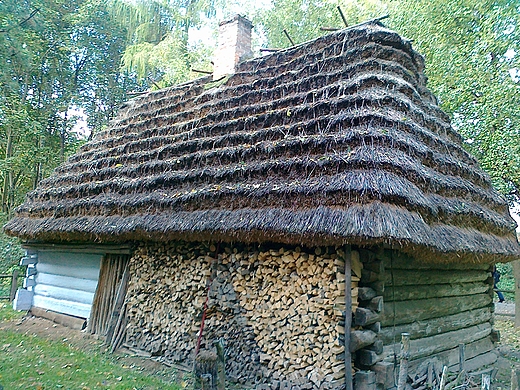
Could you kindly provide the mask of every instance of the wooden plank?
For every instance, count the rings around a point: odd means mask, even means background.
[[[487,294],[477,294],[469,296],[439,298],[425,299],[412,301],[384,302],[384,309],[381,315],[381,322],[384,327],[404,324],[433,318],[444,317],[465,311],[486,307],[492,303],[491,295]]]
[[[87,279],[81,279],[70,277],[50,274],[44,273],[38,273],[36,277],[36,283],[41,284],[58,287],[71,288],[88,292],[94,293],[96,289],[97,285],[97,280]]]
[[[83,303],[86,304],[91,305],[94,297],[94,293],[70,288],[65,288],[42,284],[37,284],[34,289],[34,294],[39,296],[50,297],[61,300]]]
[[[36,265],[38,272],[53,274],[63,276],[74,277],[80,279],[98,279],[101,259],[101,256],[89,254],[67,254],[56,252],[44,252],[39,254],[39,261]]]
[[[409,368],[411,372],[415,372],[421,363],[433,357],[437,357],[441,361],[448,365],[451,372],[458,372],[459,349],[457,347],[449,350],[438,353],[434,356],[428,356],[414,360],[409,363]],[[471,359],[477,356],[485,354],[495,350],[490,337],[486,337],[471,343],[466,343],[466,348],[465,352],[466,356],[466,368]],[[393,361],[393,355],[389,355],[384,358],[388,361]]]
[[[515,327],[520,327],[520,260],[519,260],[512,262],[513,266],[513,270],[515,282]]]
[[[402,325],[383,327],[378,335],[385,345],[396,343],[399,338],[401,333],[408,332],[412,340],[418,338],[431,336],[456,330],[487,322],[491,319],[492,315],[490,306],[482,308],[461,312],[453,315],[431,319],[415,321],[412,323]]]
[[[16,268],[13,272],[11,280],[11,287],[9,300],[10,300],[11,303],[14,300],[18,286],[18,276],[19,272]]]
[[[345,249],[345,316],[345,346],[348,346],[351,341],[346,338],[350,338],[350,333],[352,325],[352,301],[351,286],[352,282],[351,275],[352,251],[350,246],[346,246]],[[353,390],[353,382],[351,364],[352,357],[349,348],[345,347],[344,356],[345,354],[345,390]]]
[[[486,337],[490,335],[492,328],[490,322],[481,324],[451,332],[423,338],[410,341],[410,360],[415,360],[423,357],[432,356],[440,352],[452,349],[456,349],[457,356],[456,360],[458,363],[458,345],[461,343],[468,344]],[[392,353],[400,347],[397,344],[384,346],[384,352],[385,356],[394,354]]]
[[[48,310],[42,309],[37,307],[33,307],[30,311],[32,315],[39,317],[45,318],[55,323],[63,325],[72,329],[81,330],[85,329],[86,324],[86,319],[63,314]]]
[[[385,248],[384,255],[378,253],[376,256],[384,260],[386,268],[390,268],[390,263],[394,270],[400,269],[419,270],[429,270],[427,271],[436,270],[489,270],[489,264],[459,263],[461,262],[447,264],[437,263],[433,264],[416,259],[401,252]]]
[[[402,286],[411,285],[415,286],[420,285],[432,285],[451,284],[475,282],[480,282],[485,281],[492,276],[490,272],[478,270],[469,270],[457,272],[450,270],[438,270],[427,272],[422,271],[424,270],[395,270],[392,272],[386,272],[384,276],[385,287],[396,286]]]
[[[33,307],[38,307],[44,309],[51,310],[56,312],[70,315],[87,319],[90,315],[91,305],[55,299],[50,297],[46,297],[34,295],[33,300]]]
[[[114,254],[131,254],[131,246],[127,244],[115,245],[74,245],[52,244],[23,244],[22,248],[26,249],[35,250],[43,252],[49,252],[82,253],[94,254],[98,254],[103,255],[107,253]]]
[[[413,285],[390,287],[386,287],[383,294],[384,300],[385,302],[423,299],[431,298],[455,296],[470,295],[482,293],[486,293],[490,287],[488,283],[484,282],[471,282],[469,283],[441,284],[432,289],[431,285],[425,285],[411,286]]]

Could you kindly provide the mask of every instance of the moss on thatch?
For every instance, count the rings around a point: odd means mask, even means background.
[[[520,254],[505,200],[491,187],[489,178],[462,146],[462,140],[425,86],[423,58],[412,50],[410,43],[376,22],[334,33],[290,49],[242,63],[237,72],[218,88],[208,89],[209,77],[145,95],[125,103],[117,119],[32,192],[5,229],[9,233],[27,240],[119,242],[129,240],[212,240],[340,245],[346,243],[385,244],[441,261],[461,257],[475,261],[506,261]]]

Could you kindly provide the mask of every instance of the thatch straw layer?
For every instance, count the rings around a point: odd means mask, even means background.
[[[428,249],[426,256],[442,261],[458,255],[475,261],[508,260],[520,254],[505,200],[491,186],[489,178],[478,166],[477,161],[462,148],[462,139],[450,126],[448,117],[440,110],[433,95],[426,89],[422,57],[413,51],[409,42],[375,22],[335,33],[290,49],[242,63],[236,74],[218,87],[208,78],[148,94],[125,103],[113,125],[95,137],[28,196],[6,228],[8,233],[30,240],[119,242],[129,240],[214,240],[254,242],[267,241],[325,245],[386,243],[415,253]]]

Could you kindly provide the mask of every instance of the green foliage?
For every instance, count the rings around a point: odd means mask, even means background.
[[[513,271],[512,263],[506,263],[504,264],[497,264],[497,269],[501,275],[499,283],[497,285],[498,290],[510,291],[515,291],[515,283]],[[507,301],[515,301],[515,294],[510,292],[504,292],[504,295]]]
[[[296,44],[326,34],[318,28],[322,26],[343,27],[336,5],[340,5],[350,25],[388,13],[390,17],[385,23],[403,35],[414,40],[414,47],[425,56],[429,86],[438,97],[443,109],[453,116],[453,126],[465,137],[467,149],[478,158],[483,169],[489,173],[496,188],[513,200],[518,198],[520,187],[520,98],[519,94],[520,16],[518,3],[504,0],[497,1],[443,0],[364,0],[344,1],[334,0],[316,1],[274,0],[272,8],[258,12],[255,20],[256,24],[262,24],[270,47],[286,47],[290,45],[283,33],[285,28]]]
[[[175,0],[139,0],[135,2],[125,2],[121,0],[116,0],[111,3],[112,13],[128,27],[128,44],[122,59],[122,67],[125,71],[134,73],[140,81],[156,88],[160,88],[176,84],[185,81],[194,76],[190,71],[192,67],[208,68],[211,56],[211,49],[203,43],[189,44],[189,31],[200,27],[204,17],[209,18],[215,16],[217,4],[214,0],[199,0],[187,2]]]
[[[100,351],[100,346],[92,345],[86,350],[81,350],[67,343],[67,339],[60,341],[49,341],[35,335],[23,334],[10,330],[2,329],[0,333],[0,344],[2,349],[0,355],[0,384],[10,388],[33,389],[40,388],[91,389],[107,388],[114,389],[167,389],[176,390],[182,387],[170,381],[165,381],[149,376],[133,367],[126,366],[117,361],[116,358]],[[9,309],[4,306],[0,310],[0,319],[16,318],[17,314],[9,314]]]
[[[391,26],[414,41],[415,48],[426,57],[429,85],[440,100],[443,109],[453,115],[453,125],[466,139],[466,146],[479,160],[483,168],[490,174],[494,184],[504,194],[517,199],[520,186],[520,116],[518,110],[520,100],[518,79],[515,75],[519,65],[519,56],[513,53],[520,53],[520,15],[517,2],[487,0],[478,2],[453,0],[443,1],[401,0],[391,2],[393,6]]]

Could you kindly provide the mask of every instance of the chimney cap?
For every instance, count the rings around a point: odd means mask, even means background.
[[[252,23],[250,20],[243,16],[239,14],[236,14],[231,17],[227,19],[220,22],[219,25],[220,26],[240,20],[241,21],[244,23],[249,24],[252,28]]]

